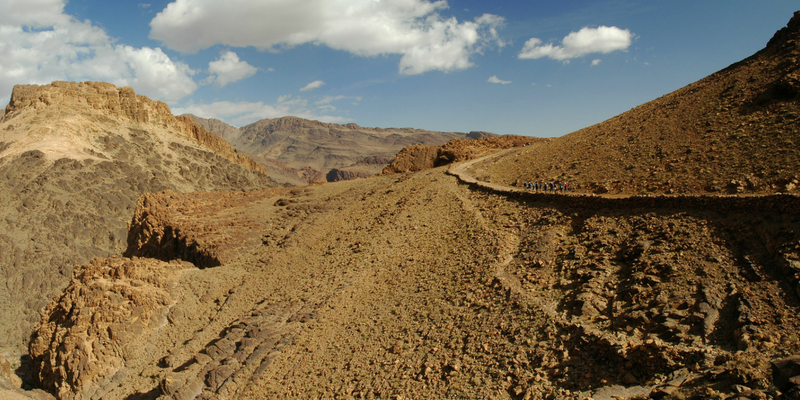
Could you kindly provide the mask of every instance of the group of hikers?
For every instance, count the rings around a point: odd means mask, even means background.
[[[529,190],[547,192],[559,192],[563,193],[569,191],[569,186],[567,182],[547,182],[543,183],[535,182],[523,182],[523,187]]]

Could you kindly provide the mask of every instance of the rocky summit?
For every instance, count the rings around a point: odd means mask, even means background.
[[[714,75],[596,126],[557,139],[483,138],[441,146],[413,146],[400,153],[381,176],[298,187],[276,187],[262,174],[203,147],[203,143],[222,143],[189,122],[154,111],[166,108],[105,84],[55,84],[23,96],[25,107],[9,106],[1,131],[29,133],[5,136],[1,162],[15,163],[12,190],[2,190],[7,237],[13,252],[3,251],[7,287],[50,293],[46,299],[10,293],[9,317],[39,321],[17,336],[29,348],[21,366],[0,359],[0,394],[10,398],[106,399],[235,399],[322,398],[379,399],[453,398],[498,399],[800,399],[800,199],[794,186],[800,137],[795,115],[799,99],[794,87],[800,11],[761,52]],[[191,178],[194,185],[231,185],[227,192],[199,192],[171,175]],[[572,190],[530,190],[533,182],[570,182]],[[78,92],[75,111],[62,112],[63,87]],[[137,183],[144,194],[134,202],[113,199]],[[28,265],[38,262],[60,280],[54,284]],[[127,216],[128,227],[120,233],[107,215]],[[102,166],[104,162],[121,169],[130,182]],[[61,131],[63,138],[49,142],[45,139]],[[107,182],[127,182],[121,190]]]

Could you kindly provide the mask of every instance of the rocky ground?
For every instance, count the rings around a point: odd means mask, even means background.
[[[614,206],[613,201],[597,208],[546,198],[491,191],[463,183],[440,168],[420,172],[276,191],[221,195],[164,193],[139,202],[127,253],[170,259],[207,260],[205,269],[141,258],[96,260],[80,269],[66,293],[51,304],[30,346],[34,369],[43,386],[65,398],[473,398],[601,398],[642,396],[779,398],[797,389],[779,374],[795,377],[792,361],[777,361],[800,353],[797,273],[800,262],[800,218],[780,211],[727,208],[719,212],[708,209]],[[65,360],[84,371],[54,374]],[[164,293],[141,306],[138,292]],[[79,321],[94,320],[116,328],[103,330]],[[52,324],[62,318],[67,309],[72,322]],[[145,267],[147,279],[129,274]],[[111,313],[101,304],[117,304]]]

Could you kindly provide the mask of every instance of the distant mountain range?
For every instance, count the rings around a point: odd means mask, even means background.
[[[264,165],[272,178],[279,182],[295,185],[302,185],[317,181],[333,181],[373,175],[381,172],[401,149],[412,144],[442,145],[453,139],[493,137],[498,135],[486,132],[440,132],[409,128],[367,128],[352,123],[343,125],[309,120],[290,116],[279,118],[261,120],[241,128],[237,128],[215,119],[207,119],[189,114],[199,125],[229,141],[239,151],[245,153]]]

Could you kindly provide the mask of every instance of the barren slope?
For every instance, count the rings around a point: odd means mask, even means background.
[[[53,295],[62,291],[72,275],[73,266],[87,262],[91,257],[119,254],[126,248],[127,225],[138,198],[144,193],[170,189],[184,192],[198,190],[249,190],[276,185],[264,173],[264,168],[238,153],[225,141],[188,120],[174,118],[166,105],[137,95],[129,88],[120,88],[104,83],[79,83],[55,82],[51,86],[24,85],[16,86],[0,127],[0,352],[20,350],[26,345],[32,323],[39,320],[39,311]]]
[[[226,196],[167,193],[149,196],[138,207],[127,254],[186,259],[216,267],[173,274],[178,265],[160,264],[162,281],[129,283],[125,266],[150,262],[143,259],[98,261],[82,270],[103,269],[101,276],[77,275],[67,293],[53,302],[30,348],[35,367],[45,387],[86,398],[91,392],[106,399],[141,398],[333,398],[566,398],[680,391],[685,396],[729,396],[740,384],[758,399],[791,389],[773,378],[769,360],[800,353],[799,278],[786,272],[800,269],[800,222],[797,197],[780,196],[748,199],[745,205],[723,198],[677,207],[668,199],[646,198],[638,204],[627,200],[523,196],[486,192],[458,182],[441,169],[278,191],[238,193]],[[95,315],[101,310],[82,305],[115,301],[108,292],[91,292],[90,287],[113,284],[106,275],[144,291],[168,287],[169,301],[138,310],[151,321],[137,329],[131,306],[120,303],[120,315],[94,317],[129,334],[110,342],[108,330],[93,328],[91,324],[59,323],[58,307],[72,308],[77,315]],[[84,364],[83,342],[96,344],[93,351],[106,357],[94,367]],[[87,379],[76,379],[71,369],[53,375],[66,353]],[[132,352],[114,353],[116,347],[136,349]],[[53,337],[53,326],[62,326],[59,336]]]
[[[796,13],[786,28],[777,32],[764,49],[751,57],[690,85],[604,122],[551,141],[537,144],[499,162],[487,166],[486,174],[506,184],[529,181],[547,182],[566,181],[583,190],[617,193],[697,193],[702,192],[767,193],[796,190],[800,179],[800,68],[800,13]]]

